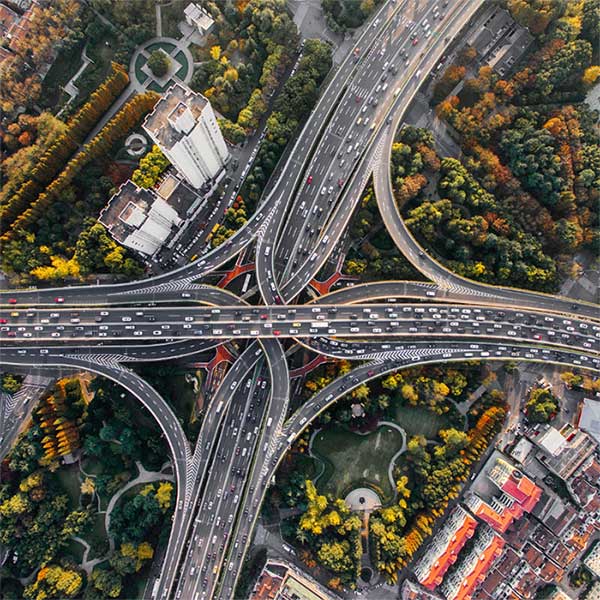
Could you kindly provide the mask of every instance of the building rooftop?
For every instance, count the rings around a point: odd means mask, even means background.
[[[594,452],[596,448],[596,443],[588,434],[568,423],[558,430],[550,426],[544,432],[533,439],[542,451],[538,454],[538,458],[541,463],[564,480],[568,479]]]
[[[299,571],[296,567],[284,561],[270,559],[266,563],[250,596],[250,600],[339,600],[338,596],[326,589],[308,575]]]
[[[600,443],[600,401],[587,398],[585,398],[582,403],[580,415],[578,424],[579,428],[585,431],[593,437],[597,443]]]
[[[401,587],[401,600],[441,600],[442,597],[430,591],[425,590],[416,584],[407,579],[403,583]]]
[[[587,512],[594,512],[600,509],[600,495],[598,489],[594,486],[581,474],[570,479],[568,483],[569,490],[579,506],[585,508]]]
[[[559,536],[576,516],[576,511],[573,506],[567,504],[560,498],[554,494],[550,495],[544,493],[540,501],[533,511],[533,514],[553,532]]]
[[[600,486],[600,464],[594,455],[588,459],[583,465],[581,471],[588,481],[595,485]]]
[[[204,30],[209,29],[212,25],[214,21],[211,17],[202,7],[195,3],[190,3],[184,10],[184,16],[189,19],[195,22],[198,26]]]
[[[493,465],[487,473],[488,477],[502,493],[485,499],[476,494],[470,494],[464,502],[474,515],[485,522],[497,531],[503,533],[507,531],[512,522],[521,518],[525,512],[530,512],[540,499],[542,491],[535,483],[503,458],[496,456],[491,458]]]
[[[154,201],[155,197],[152,191],[137,187],[133,182],[129,180],[120,187],[118,192],[111,197],[107,205],[100,213],[99,220],[110,232],[114,239],[122,244],[132,230],[140,227],[144,220],[147,212]]]
[[[534,524],[532,520],[525,515],[521,519],[513,521],[509,528],[505,533],[504,537],[509,544],[514,548],[518,550],[522,548],[527,539],[529,534],[534,528]]]
[[[530,455],[532,450],[533,450],[534,446],[526,437],[521,437],[517,443],[510,452],[510,456],[519,463],[524,464]]]
[[[584,557],[583,562],[586,567],[598,578],[600,578],[600,541],[597,541],[591,549],[589,553]]]
[[[442,583],[442,590],[448,600],[469,600],[477,597],[472,594],[477,587],[485,580],[486,574],[493,563],[501,554],[506,542],[489,528],[480,532],[472,549],[462,560],[458,568]]]
[[[18,22],[20,18],[18,14],[10,8],[4,4],[0,4],[0,37],[5,38],[9,33],[12,27],[14,27]]]
[[[153,111],[146,117],[143,126],[159,143],[163,147],[169,149],[191,131],[208,103],[207,99],[201,94],[195,92],[179,83],[174,83],[155,106]]]
[[[426,552],[414,569],[416,575],[420,583],[428,589],[433,590],[441,583],[444,575],[450,566],[455,562],[460,551],[468,540],[472,537],[477,526],[477,522],[469,513],[459,506],[456,506],[434,538],[428,547]]]

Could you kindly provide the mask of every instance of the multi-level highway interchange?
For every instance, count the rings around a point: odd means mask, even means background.
[[[117,381],[143,403],[160,424],[172,452],[178,491],[177,504],[156,597],[231,599],[265,492],[279,462],[294,439],[326,407],[363,382],[408,365],[469,359],[542,361],[599,370],[600,317],[597,306],[558,297],[474,283],[454,275],[426,254],[406,229],[394,203],[388,161],[395,132],[422,81],[481,4],[483,0],[451,0],[435,36],[413,47],[410,37],[435,2],[421,2],[411,22],[402,16],[407,2],[389,1],[384,4],[323,88],[320,99],[254,215],[242,229],[226,243],[187,266],[150,279],[119,285],[5,292],[0,295],[2,362],[6,365],[57,366],[88,370]],[[400,250],[432,283],[384,282],[345,288],[302,306],[295,301],[328,258],[346,228],[369,175],[373,174],[377,201],[389,233]],[[190,446],[175,415],[158,393],[125,365],[130,362],[163,360],[191,356],[234,338],[251,340],[224,379],[212,400],[195,447]],[[322,390],[288,419],[289,375],[281,338],[291,338],[319,353],[360,361],[360,365]],[[256,275],[263,306],[251,306],[230,292],[200,283],[205,276],[254,243]],[[401,65],[396,74],[386,71],[385,63]],[[365,101],[377,92],[379,101],[375,106]],[[249,439],[241,434],[242,429],[254,432]],[[233,490],[218,498],[217,489]],[[378,88],[385,73],[388,86]]]

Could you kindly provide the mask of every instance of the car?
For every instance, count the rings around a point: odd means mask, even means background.
[[[190,322],[194,320],[195,319],[191,316],[187,316],[183,319],[187,322]]]
[[[60,337],[61,334],[58,332],[52,332],[51,335],[53,337]],[[10,333],[9,334],[10,336]]]
[[[7,319],[3,318],[0,318],[0,324],[5,324],[7,323]]]
[[[102,316],[109,316],[109,312],[107,311],[101,311],[100,314]]]
[[[9,298],[8,301],[9,304],[17,304],[17,299],[13,298]]]
[[[415,37],[412,42],[412,46],[416,46],[418,44],[419,40],[419,38],[417,37]]]
[[[56,303],[64,303],[64,301],[65,301],[63,297],[56,297],[55,300]]]
[[[311,184],[313,180],[313,179],[312,175],[309,175],[307,179],[307,184]]]
[[[281,333],[281,331],[279,330],[273,330],[273,334],[276,336],[279,336]]]

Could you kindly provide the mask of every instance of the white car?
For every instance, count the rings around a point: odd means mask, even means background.
[[[183,319],[187,322],[190,322],[194,320],[195,319],[191,316],[187,316]]]

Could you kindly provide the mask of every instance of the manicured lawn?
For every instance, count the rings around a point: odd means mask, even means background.
[[[94,516],[94,521],[90,533],[87,534],[84,539],[90,544],[90,552],[88,558],[91,559],[104,556],[108,549],[108,538],[104,524],[105,515],[96,513]]]
[[[384,502],[391,500],[393,494],[388,477],[388,468],[390,461],[402,446],[402,434],[395,429],[383,426],[368,435],[359,435],[340,428],[334,428],[319,432],[314,439],[312,447],[313,453],[325,463],[325,471],[317,481],[317,485],[320,492],[330,493],[338,497],[344,497],[351,489],[370,483],[377,489],[383,490]]]
[[[177,77],[183,80],[185,77],[190,67],[186,56],[184,52],[180,51],[174,56],[175,61],[181,65],[175,74]]]
[[[65,549],[67,553],[71,555],[77,564],[81,564],[83,560],[84,556],[85,548],[81,543],[73,539],[70,539],[67,544]]]
[[[428,439],[434,439],[440,429],[451,427],[448,417],[444,415],[438,415],[421,406],[413,406],[400,405],[396,406],[395,422],[404,429],[409,437],[420,434],[425,436]]]
[[[94,458],[90,457],[85,457],[82,461],[82,470],[90,476],[102,474],[103,470],[102,464]]]
[[[145,48],[149,55],[156,50],[162,49],[169,54],[177,47],[173,44],[168,42],[156,42],[150,45]]]
[[[135,64],[135,75],[137,80],[142,84],[148,79],[148,75],[141,69],[147,61],[146,57],[142,54],[139,54],[136,59]]]
[[[189,2],[188,0],[174,0],[168,4],[162,5],[161,8],[162,33],[164,37],[170,37],[178,40],[182,35],[181,32],[177,26],[179,22],[184,20],[184,15],[183,11]]]
[[[149,84],[147,88],[148,89],[152,91],[154,91],[160,94],[164,93],[172,83],[170,79],[164,86],[159,85],[158,83],[154,81]]]
[[[94,62],[88,65],[76,82],[80,94],[74,99],[74,105],[78,106],[84,103],[92,92],[96,90],[109,74],[111,71],[111,65],[120,42],[112,30],[107,29],[104,36],[93,43],[91,40],[87,47],[87,56]]]
[[[77,44],[77,45],[64,51],[61,51],[43,81],[43,91],[40,98],[40,104],[45,107],[53,107],[57,104],[62,92],[61,88],[74,76],[82,63],[81,55],[83,44]]]
[[[71,465],[63,466],[56,472],[56,474],[65,493],[68,495],[70,508],[72,510],[79,506],[80,488],[81,483],[79,477],[80,473],[77,463]]]

